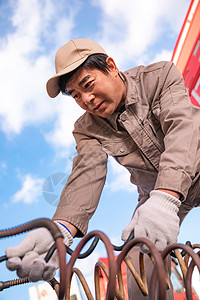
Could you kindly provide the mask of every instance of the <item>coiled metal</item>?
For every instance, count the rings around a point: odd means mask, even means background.
[[[49,251],[45,258],[47,262],[57,247],[58,252],[60,273],[60,283],[54,278],[49,283],[56,292],[59,299],[70,300],[70,288],[72,275],[76,274],[82,285],[88,300],[94,300],[89,287],[83,275],[80,270],[74,267],[76,260],[81,258],[82,259],[90,255],[94,250],[100,240],[105,246],[108,259],[108,267],[102,262],[98,261],[95,266],[95,299],[100,300],[99,270],[101,269],[108,279],[106,295],[106,299],[111,300],[116,299],[121,300],[125,299],[121,270],[121,265],[124,260],[143,295],[148,295],[151,300],[158,298],[160,300],[165,300],[166,291],[169,286],[169,275],[167,267],[166,259],[168,255],[175,257],[181,268],[183,280],[186,292],[186,299],[192,300],[192,294],[191,281],[194,268],[196,266],[200,273],[200,251],[196,252],[200,248],[200,244],[191,245],[188,241],[186,245],[180,244],[175,244],[168,246],[161,254],[157,249],[148,239],[142,238],[133,238],[132,234],[123,246],[116,246],[112,245],[108,237],[102,231],[93,231],[84,236],[73,252],[63,244],[63,238],[61,233],[55,223],[48,219],[47,218],[37,219],[17,227],[0,231],[0,238],[11,236],[40,227],[46,227],[51,233],[55,241],[54,245]],[[144,262],[144,254],[140,253],[138,258],[140,267],[140,276],[136,271],[133,265],[127,257],[127,253],[138,244],[144,244],[149,248],[150,256],[154,264],[154,268],[151,275],[150,287],[148,291]],[[17,279],[0,283],[0,291],[11,286],[27,283],[29,279]],[[84,246],[92,239],[94,239],[85,254],[80,253]],[[66,262],[66,250],[72,256],[67,264]],[[115,261],[114,251],[121,251]],[[0,263],[8,258],[5,255],[0,258]],[[157,287],[158,285],[158,296],[156,296]]]

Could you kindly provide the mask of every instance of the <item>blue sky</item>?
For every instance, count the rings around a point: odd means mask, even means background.
[[[45,86],[47,81],[54,73],[54,55],[58,48],[73,38],[90,38],[100,43],[115,60],[120,70],[125,70],[141,64],[147,64],[161,60],[170,60],[180,30],[190,3],[190,0],[150,0],[98,0],[76,0],[72,1],[64,0],[57,1],[53,0],[0,0],[0,88],[1,92],[0,111],[0,173],[1,229],[9,228],[36,218],[43,217],[51,218],[55,210],[55,205],[46,200],[43,193],[45,180],[53,174],[62,173],[69,175],[73,157],[75,153],[73,138],[71,134],[75,120],[82,114],[82,110],[69,97],[59,96],[53,100],[47,97]],[[129,176],[127,172],[115,164],[113,160],[109,160],[109,170],[106,183],[99,206],[89,226],[89,231],[96,229],[101,230],[107,234],[111,240],[117,244],[121,244],[120,238],[122,230],[130,220],[133,211],[137,203],[137,195],[136,188],[129,183]],[[199,242],[197,227],[199,210],[195,209],[187,217],[181,229],[179,241],[185,243],[188,239],[193,243]],[[15,299],[28,299],[28,284],[27,286],[11,288],[0,293],[0,299],[11,300],[14,294]],[[0,240],[2,256],[7,246],[17,244],[22,236]],[[3,262],[0,271],[0,281],[15,278],[15,274],[7,271]],[[55,193],[59,194],[62,188],[61,184],[56,187]],[[100,249],[94,258],[104,255]]]

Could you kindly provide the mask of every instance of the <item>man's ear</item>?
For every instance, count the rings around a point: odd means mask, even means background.
[[[119,72],[114,60],[112,59],[114,58],[108,57],[106,60],[107,63],[109,67],[111,73],[112,72],[113,72],[117,74],[118,76],[118,72]]]

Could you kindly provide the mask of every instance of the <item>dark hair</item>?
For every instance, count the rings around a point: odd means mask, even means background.
[[[97,53],[99,54],[93,54],[88,57],[80,66],[71,72],[63,75],[59,77],[59,86],[62,93],[68,95],[68,93],[66,89],[66,85],[67,83],[73,76],[78,70],[83,69],[98,69],[105,73],[106,74],[108,74],[110,70],[108,63],[106,61],[108,55],[101,53]]]

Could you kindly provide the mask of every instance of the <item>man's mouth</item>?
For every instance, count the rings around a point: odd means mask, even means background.
[[[95,107],[94,110],[98,110],[100,108],[104,101],[103,101]]]

